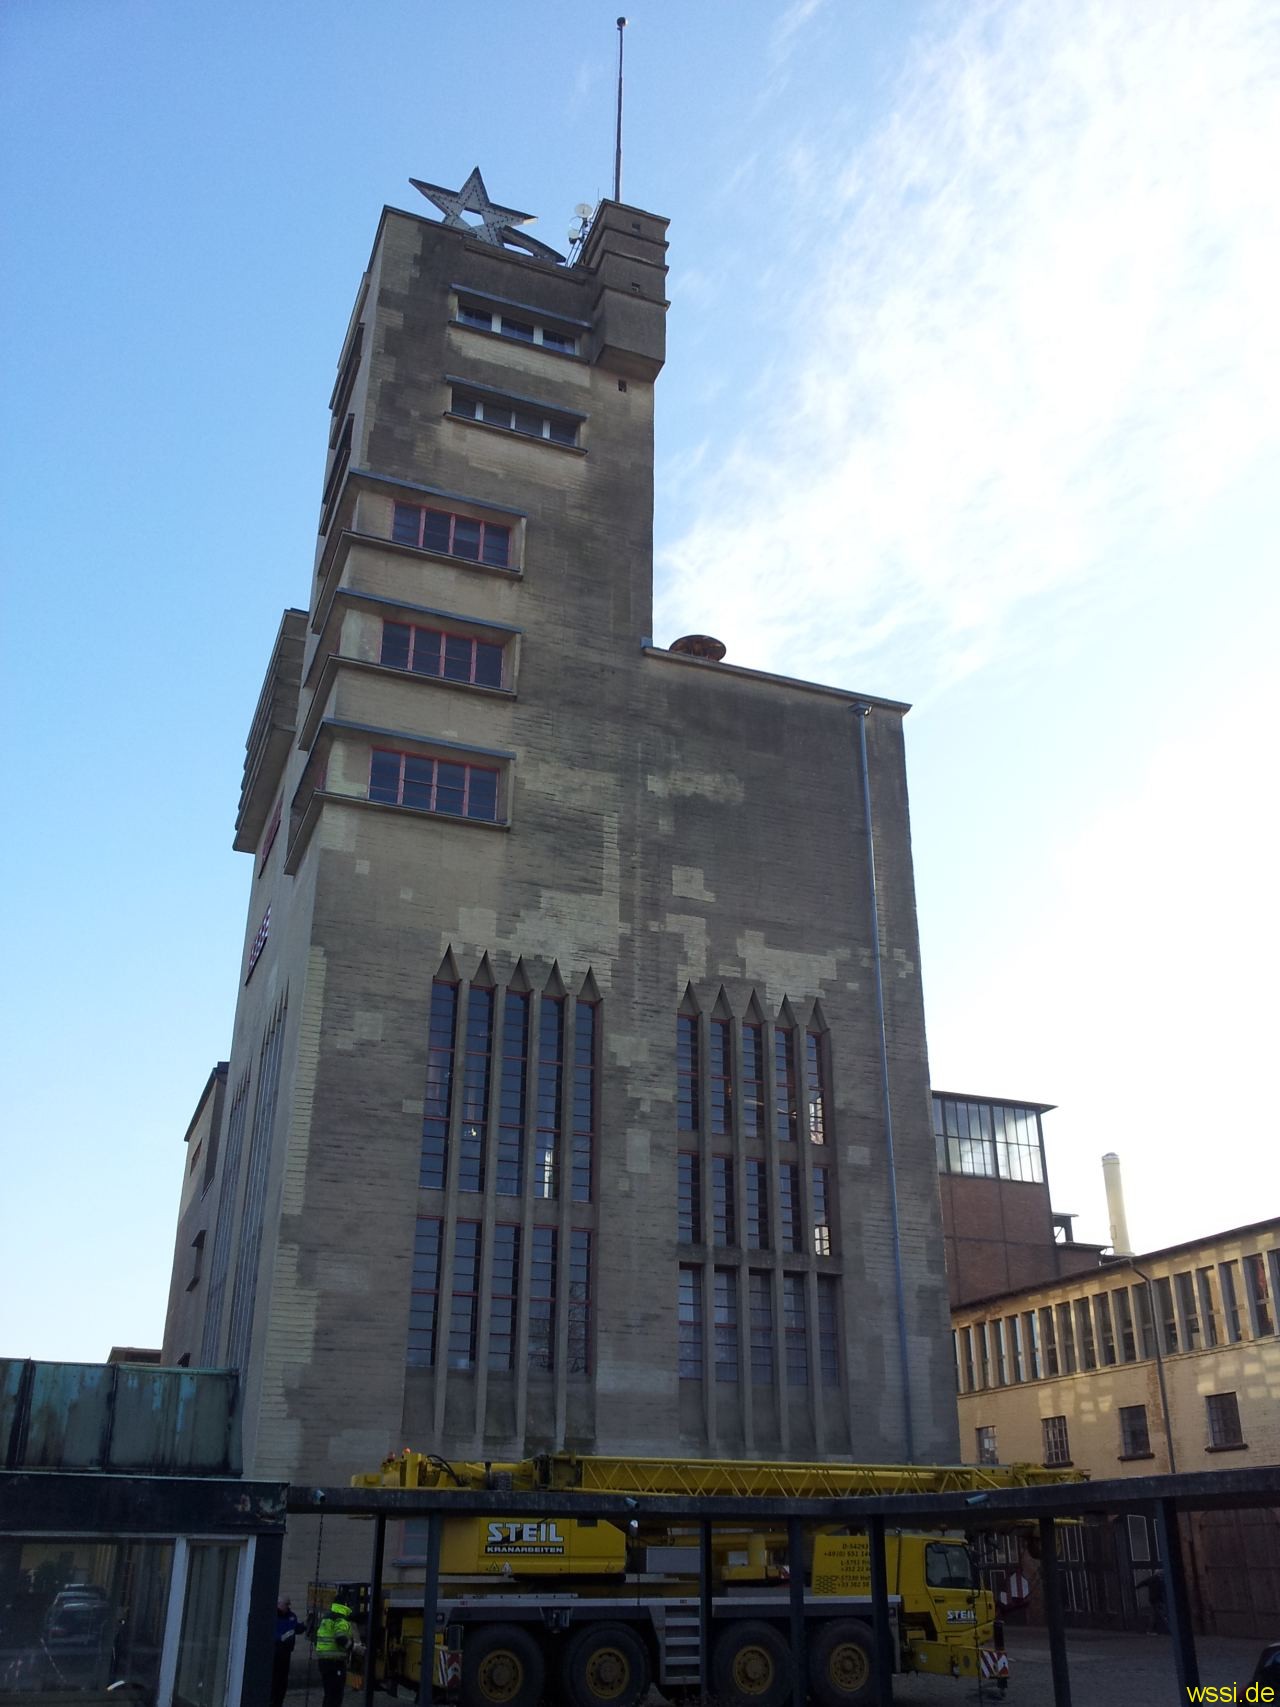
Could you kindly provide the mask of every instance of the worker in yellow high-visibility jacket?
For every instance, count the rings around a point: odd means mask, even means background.
[[[323,1707],[340,1707],[344,1694],[349,1655],[355,1639],[355,1631],[351,1622],[352,1608],[344,1602],[335,1600],[317,1626],[314,1641],[314,1649],[323,1690]]]

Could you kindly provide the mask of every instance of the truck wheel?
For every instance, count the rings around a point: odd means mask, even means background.
[[[635,1707],[648,1692],[651,1681],[651,1669],[646,1646],[627,1625],[602,1625],[584,1627],[570,1642],[563,1657],[561,1676],[565,1694],[572,1707]]]
[[[496,1625],[468,1632],[463,1646],[461,1676],[461,1698],[466,1707],[536,1707],[543,1693],[544,1667],[541,1651],[531,1635],[517,1625]]]
[[[777,1630],[764,1622],[744,1622],[729,1626],[719,1638],[714,1649],[711,1668],[715,1699],[724,1707],[785,1707],[792,1693],[792,1664],[787,1644]]]
[[[873,1638],[871,1629],[857,1620],[838,1620],[822,1626],[813,1632],[809,1645],[809,1673],[811,1693],[820,1707],[852,1707],[856,1704],[870,1701],[874,1694],[873,1657]]]

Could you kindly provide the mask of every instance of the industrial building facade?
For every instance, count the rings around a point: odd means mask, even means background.
[[[903,753],[902,705],[720,662],[715,643],[655,647],[651,622],[654,384],[664,356],[665,220],[605,201],[570,265],[465,224],[384,210],[338,366],[315,568],[306,607],[285,612],[249,738],[235,844],[254,860],[239,999],[218,1124],[197,1167],[204,1233],[193,1258],[194,1186],[185,1200],[164,1359],[242,1371],[247,1474],[334,1483],[401,1446],[494,1459],[556,1446],[614,1452],[953,1459],[957,1445]]]

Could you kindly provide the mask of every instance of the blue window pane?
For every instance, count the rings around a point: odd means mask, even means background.
[[[480,547],[481,524],[469,518],[461,517],[454,517],[452,553],[475,561],[479,561]]]
[[[567,335],[544,328],[543,335],[543,343],[545,347],[566,353],[576,353],[576,339]]]
[[[510,319],[504,315],[502,322],[503,335],[529,343],[534,343],[534,328],[532,324]]]
[[[393,623],[384,623],[383,627],[380,660],[381,664],[400,669],[408,668],[409,658],[411,631],[408,625]]]
[[[392,538],[399,543],[418,544],[422,512],[417,507],[396,503],[394,507],[393,532]]]
[[[497,776],[495,772],[474,769],[471,773],[468,801],[468,816],[491,821],[496,821],[497,789]]]
[[[452,519],[447,513],[429,510],[424,513],[423,542],[425,548],[446,553],[449,549],[450,524]]]
[[[509,564],[510,544],[510,528],[487,524],[484,531],[482,556],[485,563],[495,566],[505,567]]]
[[[443,674],[446,679],[454,681],[470,681],[472,665],[472,648],[473,644],[469,638],[455,635],[444,635],[444,646]]]
[[[369,797],[373,801],[394,802],[398,799],[399,789],[400,761],[398,754],[375,752],[372,757]]]
[[[412,667],[415,673],[437,676],[441,673],[441,643],[443,637],[439,631],[427,629],[417,629],[414,635]]]
[[[430,809],[433,760],[406,756],[404,763],[403,804],[422,810]]]
[[[485,643],[477,642],[475,646],[475,660],[474,679],[477,684],[495,687],[502,686],[502,670],[503,650],[501,646]]]
[[[549,436],[553,441],[564,444],[573,445],[577,443],[577,428],[573,423],[553,418],[549,423]]]
[[[492,329],[492,314],[487,311],[478,310],[465,305],[460,305],[458,311],[458,319],[466,325],[488,329]]]

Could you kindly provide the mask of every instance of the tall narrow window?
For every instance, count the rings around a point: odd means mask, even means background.
[[[682,1132],[695,1132],[699,1130],[700,1076],[698,1022],[697,1016],[683,1015],[677,1016],[677,1129]]]
[[[1093,1302],[1098,1334],[1100,1361],[1105,1366],[1114,1365],[1117,1360],[1109,1297],[1105,1292],[1094,1296]]]
[[[1044,1372],[1043,1367],[1037,1312],[1032,1310],[1022,1313],[1021,1320],[1026,1377],[1029,1380],[1039,1380]]]
[[[701,1243],[701,1189],[699,1156],[693,1152],[682,1152],[678,1155],[677,1192],[678,1226],[678,1242],[682,1244]]]
[[[575,1031],[571,1176],[571,1196],[573,1201],[590,1202],[592,1198],[598,1038],[598,1005],[579,1000],[575,1012]]]
[[[733,1246],[736,1242],[733,1160],[727,1156],[712,1156],[711,1161],[712,1193],[712,1221],[713,1243],[718,1246]]]
[[[453,1370],[467,1370],[475,1367],[481,1270],[481,1224],[474,1221],[459,1221],[455,1227],[448,1346],[448,1365]]]
[[[492,1284],[489,1320],[488,1366],[491,1371],[510,1371],[515,1365],[516,1329],[520,1248],[520,1229],[518,1225],[499,1223],[493,1229],[492,1270]]]
[[[961,1330],[961,1348],[964,1368],[965,1390],[971,1392],[976,1389],[975,1332],[973,1326],[968,1326]]]
[[[813,1248],[816,1255],[828,1257],[831,1253],[831,1235],[829,1185],[829,1169],[825,1166],[815,1166],[813,1170],[812,1190],[813,1194]]]
[[[716,1269],[714,1273],[714,1347],[715,1377],[717,1381],[736,1383],[739,1379],[737,1281],[736,1270]]]
[[[1075,1313],[1078,1345],[1081,1368],[1086,1371],[1094,1369],[1097,1365],[1094,1335],[1090,1306],[1088,1298],[1075,1300]]]
[[[433,985],[429,1022],[427,1075],[419,1182],[422,1188],[443,1190],[446,1176],[449,1120],[454,1064],[454,1041],[458,996],[456,984],[436,981]]]
[[[994,1425],[984,1425],[976,1427],[976,1455],[978,1465],[995,1465],[999,1463],[996,1436],[996,1429]]]
[[[1129,1292],[1128,1288],[1119,1288],[1112,1293],[1119,1351],[1121,1361],[1126,1363],[1136,1361],[1138,1354]]]
[[[1236,1285],[1237,1265],[1233,1260],[1219,1264],[1219,1272],[1227,1343],[1238,1343],[1242,1337],[1238,1294]]]
[[[488,1110],[491,1070],[494,1000],[494,990],[472,987],[468,998],[463,1076],[458,1185],[461,1191],[484,1191],[488,1124]]]
[[[774,1129],[776,1138],[781,1141],[794,1141],[797,1135],[798,1115],[794,1030],[784,1025],[775,1025],[774,1030],[775,1105]]]
[[[541,1006],[537,1079],[537,1115],[533,1192],[535,1198],[554,1200],[559,1196],[558,1152],[563,1118],[563,1070],[564,998],[544,997]]]
[[[745,1163],[746,1247],[751,1250],[767,1250],[769,1246],[768,1213],[768,1176],[767,1165],[763,1160],[747,1159]]]
[[[767,1272],[752,1270],[749,1274],[750,1335],[752,1378],[753,1384],[769,1386],[774,1384],[774,1323],[771,1275]]]
[[[1133,1289],[1133,1298],[1137,1331],[1137,1340],[1140,1357],[1147,1358],[1156,1356],[1157,1343],[1152,1301],[1152,1289],[1144,1284]]]
[[[826,1387],[838,1387],[840,1379],[839,1282],[834,1275],[819,1275],[817,1281],[819,1369],[822,1385]]]
[[[988,1325],[985,1321],[975,1325],[974,1334],[978,1368],[977,1369],[978,1385],[982,1390],[991,1386],[990,1369],[990,1353]]]
[[[1176,1353],[1179,1349],[1178,1327],[1171,1283],[1168,1277],[1158,1277],[1155,1282],[1156,1304],[1162,1351],[1166,1354]]]
[[[413,1253],[410,1315],[406,1362],[413,1367],[433,1367],[435,1363],[439,1299],[442,1220],[437,1217],[417,1217]]]
[[[799,1188],[799,1170],[796,1164],[784,1163],[779,1165],[779,1227],[780,1249],[785,1252],[797,1252],[801,1250],[801,1234]]]
[[[810,1030],[805,1033],[806,1067],[806,1092],[809,1134],[811,1141],[816,1144],[826,1143],[827,1099],[823,1035],[819,1031]]]
[[[509,989],[505,996],[502,1032],[502,1059],[499,1101],[499,1123],[496,1168],[496,1189],[499,1195],[520,1195],[523,1185],[526,1121],[526,1071],[529,1041],[530,996]]]
[[[1073,1328],[1071,1306],[1064,1302],[1057,1305],[1058,1347],[1062,1373],[1068,1375],[1076,1373],[1077,1368],[1076,1351]]]
[[[555,1307],[557,1276],[557,1231],[554,1227],[536,1226],[532,1229],[531,1260],[529,1290],[528,1359],[530,1369],[550,1371],[554,1365],[555,1331]]]
[[[567,1339],[567,1373],[572,1374],[587,1374],[590,1368],[590,1294],[591,1232],[585,1229],[572,1228],[569,1239],[569,1281]]]
[[[1210,1267],[1198,1269],[1196,1277],[1204,1330],[1205,1345],[1210,1348],[1217,1346],[1220,1340],[1218,1321],[1213,1288],[1213,1273]]]
[[[993,1366],[997,1385],[1004,1386],[1008,1384],[1007,1364],[1003,1328],[1003,1322],[999,1317],[990,1323],[990,1332],[993,1356]]]
[[[755,1022],[744,1022],[742,1028],[743,1050],[742,1085],[742,1136],[749,1138],[765,1136],[765,1082],[764,1063],[765,1059],[763,1026]]]
[[[1202,1341],[1200,1322],[1193,1277],[1191,1271],[1183,1271],[1175,1274],[1174,1281],[1184,1336],[1184,1349],[1191,1351],[1200,1350]]]
[[[1263,1254],[1251,1254],[1244,1257],[1244,1268],[1254,1330],[1258,1337],[1268,1336],[1275,1332],[1275,1321],[1269,1287],[1266,1263]]]
[[[807,1340],[807,1317],[804,1276],[797,1274],[783,1274],[784,1341],[787,1382],[789,1386],[808,1386],[809,1366]]]
[[[679,1274],[678,1319],[678,1370],[680,1379],[703,1380],[703,1343],[702,1278],[701,1271],[694,1267],[681,1267]]]
[[[709,1027],[709,1076],[710,1128],[713,1135],[724,1136],[732,1133],[733,1076],[732,1065],[732,1036],[730,1022],[722,1019],[711,1019]]]
[[[1057,1376],[1060,1372],[1057,1344],[1052,1307],[1046,1306],[1039,1310],[1040,1335],[1043,1363],[1043,1374],[1047,1377]]]
[[[1005,1318],[1005,1331],[1008,1350],[1010,1380],[1016,1384],[1026,1380],[1021,1318],[1015,1314]]]

